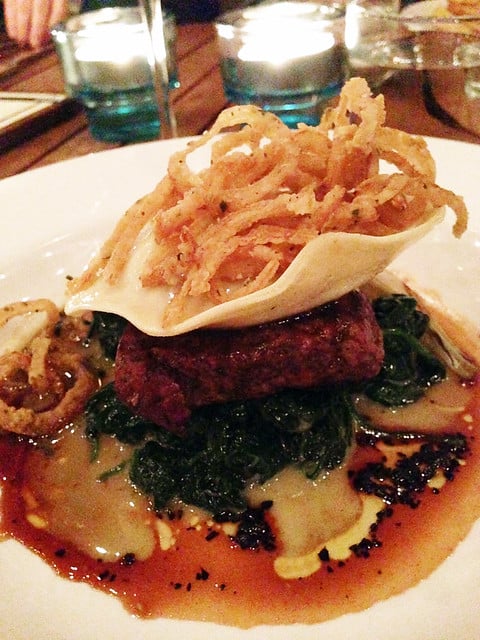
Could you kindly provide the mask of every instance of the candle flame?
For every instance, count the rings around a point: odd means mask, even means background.
[[[126,64],[134,58],[141,57],[148,59],[150,54],[147,35],[142,24],[132,30],[132,25],[113,24],[105,25],[100,24],[85,29],[80,33],[79,44],[76,49],[76,59],[81,62],[114,62],[118,64]],[[164,41],[162,36],[163,52],[157,51],[158,55],[166,56]]]
[[[250,38],[246,38],[238,54],[239,58],[244,61],[264,61],[276,65],[281,65],[288,61],[308,56],[316,55],[332,48],[335,44],[335,39],[332,33],[324,32],[319,33],[300,30],[296,32],[290,27],[285,26],[274,31],[252,33]]]

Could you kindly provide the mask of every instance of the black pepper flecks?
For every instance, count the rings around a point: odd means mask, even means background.
[[[382,543],[375,537],[370,538],[363,538],[360,542],[349,547],[356,557],[366,558],[370,557],[370,553],[372,549],[381,547]]]
[[[122,557],[120,562],[122,566],[130,567],[131,566],[136,562],[136,558],[134,553],[127,553]]]
[[[219,534],[219,532],[215,530],[210,530],[205,537],[205,540],[209,542],[210,541],[216,538]]]
[[[319,559],[323,562],[328,562],[330,559],[330,555],[328,549],[324,547],[318,554]]]
[[[403,504],[415,509],[419,504],[419,496],[425,489],[429,481],[434,477],[437,472],[442,472],[447,481],[452,481],[460,465],[460,460],[465,458],[468,453],[469,449],[466,437],[461,434],[448,434],[441,437],[426,437],[426,441],[411,456],[401,454],[393,467],[389,466],[383,461],[369,463],[352,474],[352,482],[356,490],[379,497],[388,505]]]
[[[202,568],[200,568],[200,570],[196,575],[196,580],[199,581],[206,581],[208,580],[210,575],[208,571],[206,569]]]
[[[248,549],[255,550],[261,548],[267,551],[274,551],[276,548],[276,539],[269,524],[265,518],[265,514],[273,505],[273,501],[263,501],[259,508],[250,508],[244,511],[240,517],[238,529],[236,534],[231,539],[243,549]]]
[[[376,521],[370,525],[369,535],[349,548],[357,558],[369,558],[373,549],[382,547],[382,543],[378,537],[379,525],[387,518],[391,518],[395,512],[392,505],[403,504],[415,509],[420,503],[419,495],[425,490],[429,481],[440,471],[447,481],[452,481],[461,464],[461,460],[465,459],[469,453],[468,439],[462,434],[444,434],[422,437],[423,443],[410,456],[399,451],[397,462],[392,466],[387,464],[387,457],[383,456],[380,461],[367,463],[364,467],[350,472],[349,476],[356,490],[379,497],[384,501],[385,507],[376,514]],[[374,446],[381,441],[389,446],[395,446],[396,442],[395,436],[390,434],[386,437],[378,437],[374,443],[372,434],[368,434],[368,446]],[[326,563],[330,562],[329,550],[325,548],[318,553],[319,560]],[[328,564],[326,572],[330,573],[334,570]],[[346,563],[341,560],[336,566],[341,567]],[[439,489],[432,489],[433,494],[438,494]],[[398,441],[405,441],[401,433]],[[395,523],[398,527],[402,523]]]

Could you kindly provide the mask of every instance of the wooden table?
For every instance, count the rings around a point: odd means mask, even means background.
[[[218,54],[213,25],[205,23],[178,26],[178,64],[181,87],[172,93],[173,107],[178,125],[178,136],[186,136],[199,134],[211,125],[219,111],[227,105],[223,91],[218,61]],[[0,155],[0,178],[11,176],[30,169],[118,146],[94,140],[88,130],[84,114],[76,104],[72,103],[44,124],[44,129],[28,135],[23,130],[8,149]],[[457,127],[448,125],[428,113],[425,106],[418,76],[403,73],[391,79],[382,87],[387,107],[387,124],[416,134],[442,137],[476,143],[480,143],[480,137]],[[0,77],[0,90],[38,92],[63,92],[63,81],[61,69],[55,51],[51,48],[21,64],[15,72]]]

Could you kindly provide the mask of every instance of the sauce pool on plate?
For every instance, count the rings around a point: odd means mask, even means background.
[[[97,549],[95,558],[84,540],[94,541],[99,526],[91,496],[77,483],[89,473],[63,474],[61,456],[72,456],[84,470],[90,447],[79,427],[59,435],[60,447],[33,446],[8,435],[0,437],[0,473],[4,479],[2,499],[2,528],[4,533],[20,541],[50,564],[61,577],[82,581],[121,599],[126,608],[139,617],[163,617],[210,621],[243,627],[261,624],[318,623],[349,612],[363,610],[376,602],[402,592],[430,574],[453,550],[466,535],[480,514],[480,445],[474,434],[480,422],[480,383],[476,380],[459,388],[460,395],[469,397],[465,408],[452,418],[441,433],[463,434],[468,448],[460,460],[419,491],[413,490],[405,504],[383,504],[363,538],[353,541],[348,558],[336,559],[327,543],[317,552],[319,569],[304,577],[284,579],[275,571],[275,559],[282,555],[282,549],[241,549],[229,534],[228,527],[200,517],[187,509],[174,510],[159,517],[149,510],[146,501],[129,487],[125,493],[126,480],[120,473],[99,483],[109,497],[109,507],[99,499],[98,508],[113,516],[110,551]],[[405,446],[386,442],[372,446],[367,437],[360,442],[349,462],[349,477],[353,485],[363,482],[364,494],[369,485],[361,479],[370,462],[378,467],[408,457]],[[72,499],[66,499],[62,492],[77,494],[76,509],[83,494],[86,508],[92,509],[91,528],[85,536],[77,535],[76,544],[70,541]],[[122,521],[132,528],[138,546],[132,552],[119,533]],[[108,454],[108,463],[113,464],[125,454],[114,445]],[[68,523],[62,534],[61,520]]]

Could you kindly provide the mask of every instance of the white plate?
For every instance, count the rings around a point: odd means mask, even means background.
[[[129,615],[117,600],[87,586],[58,578],[45,563],[14,541],[0,543],[0,638],[7,640],[175,640],[182,637],[191,640],[279,640],[373,640],[472,640],[480,634],[480,522],[476,523],[468,537],[430,577],[405,593],[375,605],[361,613],[347,615],[319,626],[259,627],[244,631],[219,625],[162,620],[139,620]],[[0,182],[0,304],[28,297],[51,297],[61,303],[65,275],[78,273],[109,232],[115,221],[133,201],[154,187],[164,173],[169,155],[186,141],[175,140],[133,146],[89,156],[26,173]],[[440,292],[450,307],[480,326],[480,216],[479,187],[480,146],[429,138],[429,144],[438,166],[438,183],[465,196],[471,215],[470,229],[460,241],[450,235],[451,218],[395,261],[397,270]]]

